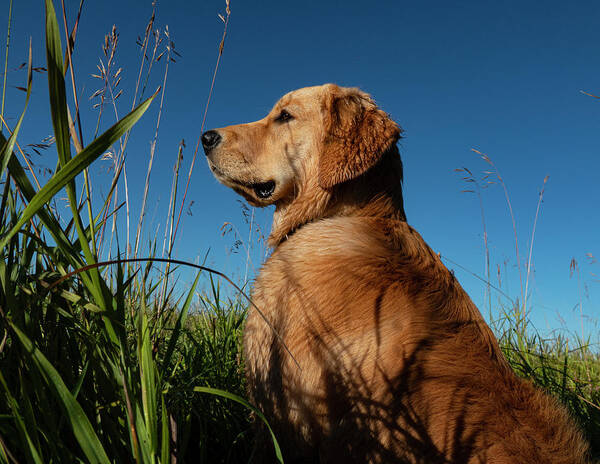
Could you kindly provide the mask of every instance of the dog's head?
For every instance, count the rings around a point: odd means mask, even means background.
[[[279,223],[283,236],[303,223],[327,215],[325,210],[331,207],[336,189],[362,176],[381,161],[383,155],[393,150],[397,154],[396,144],[402,129],[377,107],[369,95],[355,88],[341,88],[332,84],[305,88],[288,93],[278,101],[268,115],[259,121],[207,131],[201,138],[210,168],[218,180],[242,195],[254,206],[277,205],[271,240],[272,244],[278,243],[281,237],[273,237]]]

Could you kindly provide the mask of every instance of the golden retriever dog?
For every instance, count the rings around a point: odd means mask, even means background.
[[[454,277],[416,231],[407,224],[403,206],[402,165],[397,146],[401,129],[367,94],[357,89],[329,84],[292,91],[279,100],[267,116],[255,122],[206,131],[202,138],[208,163],[216,178],[257,206],[276,205],[269,243],[274,249],[255,282],[252,298],[258,310],[250,308],[243,338],[250,398],[265,414],[281,444],[285,462],[360,463],[586,463],[589,448],[565,409],[552,398],[513,373],[481,314]]]

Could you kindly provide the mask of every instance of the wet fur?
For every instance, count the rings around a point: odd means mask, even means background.
[[[270,242],[275,250],[262,269],[254,287],[253,299],[293,355],[293,360],[275,333],[255,311],[250,310],[243,338],[250,398],[264,411],[282,445],[286,462],[360,463],[373,462],[438,463],[586,463],[587,445],[563,407],[554,399],[514,375],[481,314],[453,276],[415,230],[406,223],[402,200],[402,166],[396,145],[401,129],[361,91],[330,85],[289,93],[282,102],[311,99],[311,109],[296,126],[289,126],[290,137],[279,134],[253,155],[266,167],[263,157],[278,159],[277,143],[294,143],[294,129],[315,134],[289,168],[284,159],[268,164],[272,178],[289,179],[280,172],[294,171],[293,182],[275,193],[276,210]],[[225,127],[223,147],[209,162],[234,177],[248,170],[235,156],[247,146],[261,147],[261,140],[244,140],[278,128],[269,125],[270,116],[254,124]],[[236,186],[253,204],[262,203],[247,189]],[[270,114],[280,112],[280,101]]]

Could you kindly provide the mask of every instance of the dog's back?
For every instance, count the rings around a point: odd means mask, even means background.
[[[415,231],[404,222],[384,219],[342,217],[322,220],[302,228],[274,252],[256,283],[254,298],[299,363],[301,370],[257,313],[250,313],[245,336],[248,376],[254,400],[268,413],[290,456],[297,452],[301,462],[317,450],[324,462],[364,462],[563,463],[584,463],[586,448],[578,431],[570,425],[570,418],[556,402],[513,374],[482,316],[455,279]]]

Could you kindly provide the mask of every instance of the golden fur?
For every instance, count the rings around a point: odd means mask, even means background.
[[[244,343],[249,394],[269,420],[279,438],[287,462],[365,463],[370,462],[442,463],[586,463],[587,445],[565,410],[555,400],[513,374],[494,337],[470,298],[416,231],[406,223],[402,199],[402,166],[396,145],[401,129],[361,90],[327,85],[296,90],[283,97],[265,118],[257,122],[218,129],[221,143],[206,150],[210,167],[217,178],[256,205],[276,204],[269,244],[275,248],[254,285],[253,299],[273,328],[251,309],[245,329]],[[257,185],[273,186],[272,193],[258,194]]]

